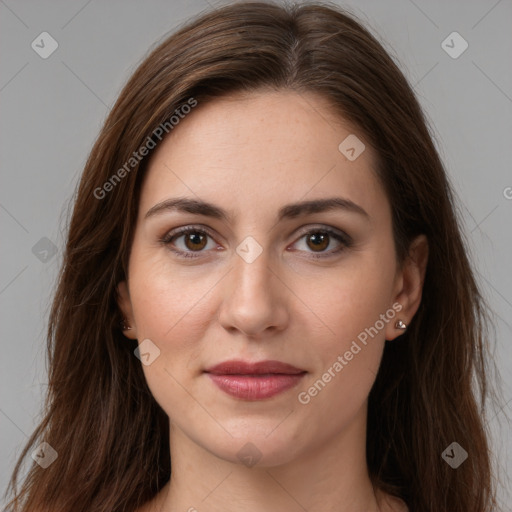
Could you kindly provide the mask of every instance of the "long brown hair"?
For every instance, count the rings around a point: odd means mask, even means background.
[[[49,388],[42,419],[17,462],[10,484],[14,497],[8,506],[14,511],[99,512],[133,511],[153,497],[171,477],[168,418],[151,395],[138,360],[133,353],[137,343],[122,336],[115,286],[125,278],[143,176],[149,159],[131,160],[141,147],[159,144],[158,126],[171,127],[169,120],[182,106],[197,101],[198,105],[235,92],[268,89],[318,93],[328,100],[336,113],[360,129],[379,157],[377,173],[389,197],[398,259],[402,261],[412,238],[423,232],[429,240],[429,258],[421,305],[406,333],[385,347],[382,363],[368,400],[367,461],[372,480],[377,487],[402,498],[413,512],[488,512],[496,505],[488,443],[483,416],[488,387],[486,311],[467,256],[468,252],[458,224],[455,199],[420,105],[401,71],[376,38],[358,22],[356,17],[327,2],[290,5],[243,2],[220,7],[187,23],[150,53],[126,84],[103,127],[86,163],[75,197],[63,263],[48,325]],[[46,470],[34,463],[18,492],[15,485],[23,461],[31,449],[45,440],[59,455]],[[444,461],[441,454],[454,440],[469,453],[467,460],[455,470]]]

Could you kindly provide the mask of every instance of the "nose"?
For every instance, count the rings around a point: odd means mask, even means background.
[[[219,312],[219,322],[227,330],[233,332],[238,331],[251,338],[259,338],[285,329],[288,322],[289,314],[286,300],[291,293],[283,281],[277,270],[277,265],[270,261],[268,249],[264,249],[262,253],[253,261],[249,263],[237,254],[233,255],[233,267],[226,280],[222,291],[223,297]]]

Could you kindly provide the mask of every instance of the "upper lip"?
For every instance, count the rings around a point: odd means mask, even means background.
[[[218,364],[205,370],[205,372],[210,373],[223,375],[230,374],[250,375],[253,374],[298,374],[303,373],[306,371],[286,363],[274,360],[268,360],[257,362],[252,362],[240,360],[230,360]]]

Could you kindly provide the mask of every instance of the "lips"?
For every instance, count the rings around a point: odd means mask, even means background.
[[[273,374],[284,374],[291,375],[303,373],[305,371],[289,364],[274,360],[269,360],[253,363],[241,360],[232,360],[223,362],[207,369],[205,372],[220,375],[250,375]]]
[[[270,398],[297,385],[307,372],[289,364],[277,361],[264,361],[252,363],[239,360],[225,361],[204,371],[211,380],[223,391],[233,397],[244,400],[260,400]]]

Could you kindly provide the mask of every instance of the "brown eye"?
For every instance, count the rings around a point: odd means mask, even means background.
[[[309,258],[326,258],[333,256],[347,248],[351,247],[353,243],[352,238],[343,232],[326,227],[322,228],[311,229],[303,233],[300,239],[293,245],[299,245],[299,250],[310,254]],[[328,249],[333,243],[335,248]],[[302,242],[303,247],[300,246]]]
[[[193,251],[199,250],[203,249],[206,245],[207,239],[207,235],[197,231],[193,231],[185,234],[184,237],[185,244],[187,248]]]
[[[162,238],[161,241],[164,245],[168,246],[171,251],[182,257],[189,258],[193,258],[201,256],[208,244],[208,239],[212,239],[212,246],[217,246],[213,242],[213,238],[206,230],[193,227],[188,227],[169,233]]]
[[[322,232],[315,232],[307,235],[307,240],[308,246],[316,251],[322,251],[326,249],[329,245],[329,234]]]

